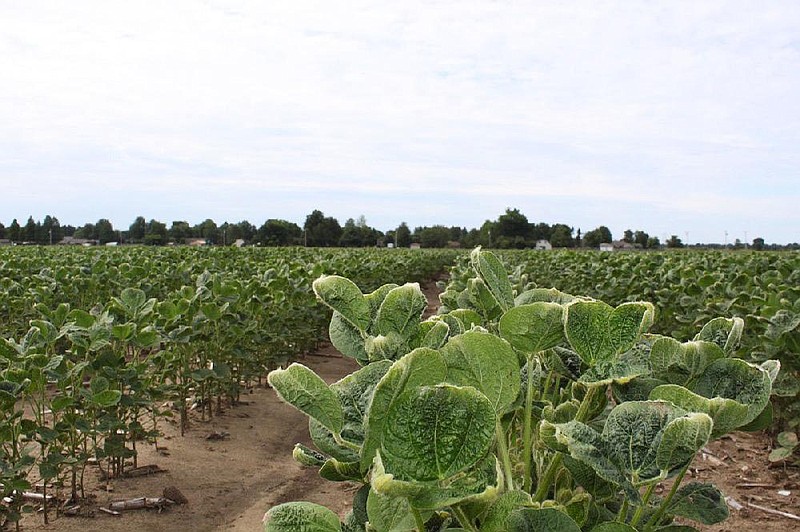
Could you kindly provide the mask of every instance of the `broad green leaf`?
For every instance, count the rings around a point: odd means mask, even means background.
[[[334,383],[330,387],[337,395],[343,414],[343,424],[340,432],[343,439],[356,444],[362,444],[364,439],[364,422],[371,398],[376,385],[393,364],[389,361],[380,361],[368,365]]]
[[[785,460],[791,456],[794,452],[794,448],[783,447],[779,447],[774,449],[769,453],[768,458],[769,462],[780,462]]]
[[[713,362],[698,379],[693,389],[696,393],[709,398],[720,397],[734,400],[748,406],[748,415],[742,425],[749,423],[755,419],[763,410],[768,402],[771,391],[771,381],[768,371],[756,365],[748,363],[740,359],[726,358]]]
[[[512,512],[508,519],[508,532],[580,532],[580,528],[575,521],[566,514],[553,508],[524,508]]]
[[[318,504],[307,502],[288,502],[271,508],[265,515],[263,521],[264,532],[341,532],[341,526],[338,516],[330,510]]]
[[[663,435],[659,444],[656,459],[656,465],[664,472],[670,472],[689,463],[697,453],[701,449],[707,444],[712,433],[713,421],[706,413],[690,413],[672,420],[664,428]]]
[[[376,335],[388,335],[392,333],[396,333],[407,342],[418,334],[420,319],[427,306],[427,302],[417,283],[403,285],[393,289],[388,292],[380,306],[375,321],[374,328]]]
[[[336,393],[316,374],[308,368],[298,363],[293,363],[288,368],[275,370],[269,373],[268,381],[281,399],[318,421],[329,430],[335,434],[339,434],[343,426],[343,410]]]
[[[772,426],[773,420],[773,405],[769,401],[763,411],[751,422],[737,428],[737,430],[748,432],[756,432],[764,430]]]
[[[636,529],[625,523],[615,522],[610,521],[608,522],[600,523],[591,529],[591,532],[636,532]]]
[[[493,253],[476,248],[471,254],[471,258],[472,266],[481,278],[494,298],[503,310],[506,311],[514,305],[513,290],[504,266]]]
[[[379,309],[384,300],[389,292],[394,289],[399,287],[399,285],[392,283],[383,285],[369,294],[364,295],[364,299],[366,300],[369,310],[371,323],[374,324],[378,314]]]
[[[449,325],[444,321],[439,320],[437,321],[426,321],[421,324],[422,339],[420,341],[418,347],[425,347],[433,349],[437,349],[443,346],[447,340],[450,330]]]
[[[343,355],[354,359],[362,365],[366,365],[369,359],[365,349],[365,341],[360,332],[352,323],[347,320],[339,313],[334,310],[329,326],[329,337],[334,347]]]
[[[364,345],[369,361],[374,362],[384,360],[396,360],[409,352],[409,342],[398,333],[392,331],[388,335],[368,336]]]
[[[336,482],[354,481],[359,482],[364,478],[360,472],[360,464],[358,461],[350,462],[342,462],[334,458],[328,458],[318,472],[320,477],[326,480]]]
[[[720,397],[709,399],[677,385],[670,384],[656,387],[651,391],[649,399],[654,400],[667,401],[687,411],[704,413],[710,416],[713,421],[712,437],[715,438],[734,430],[744,425],[748,415],[748,407],[732,399],[727,399]]]
[[[667,513],[681,516],[706,525],[712,525],[723,521],[729,517],[728,507],[722,494],[716,487],[710,484],[691,482],[678,490],[667,508]]]
[[[324,453],[342,462],[351,462],[359,459],[359,455],[355,450],[345,447],[336,441],[333,434],[318,421],[313,418],[309,418],[309,433],[315,446]]]
[[[102,408],[107,408],[118,404],[122,396],[122,392],[118,390],[106,390],[93,394],[91,398],[92,403]]]
[[[394,362],[375,387],[365,421],[365,436],[362,448],[362,468],[366,470],[371,465],[376,452],[381,447],[387,415],[393,404],[406,388],[413,388],[426,385],[432,385],[444,382],[447,375],[447,369],[440,353],[435,350],[420,347]]]
[[[455,318],[460,321],[464,332],[471,329],[475,325],[481,325],[481,320],[480,315],[475,311],[468,309],[455,309],[450,311],[447,315]]]
[[[517,306],[538,302],[547,302],[556,303],[561,305],[565,305],[577,299],[572,295],[561,292],[554,288],[549,289],[539,288],[532,289],[522,293],[515,298],[514,305]]]
[[[322,276],[313,282],[313,289],[318,298],[326,305],[335,311],[339,312],[341,316],[362,332],[366,331],[371,321],[370,312],[370,306],[358,286],[348,279],[338,276]]]
[[[134,333],[136,328],[135,323],[129,323],[113,325],[112,330],[112,334],[115,339],[122,341],[129,341],[132,337]]]
[[[479,278],[475,278],[467,280],[467,288],[464,293],[468,303],[460,306],[470,307],[474,309],[488,321],[492,321],[501,315],[503,310],[483,280]]]
[[[796,432],[790,431],[785,431],[778,434],[776,438],[777,443],[782,446],[791,448],[798,445],[798,437]]]
[[[488,398],[498,415],[505,412],[516,399],[520,390],[520,369],[517,355],[506,341],[487,332],[471,331],[450,339],[440,351],[447,367],[447,382],[462,386],[473,386]]]
[[[699,377],[712,362],[725,357],[725,353],[717,344],[705,341],[697,341],[682,343],[668,337],[661,337],[653,343],[650,355],[650,360],[654,376],[670,383],[685,386]]]
[[[525,353],[536,353],[556,346],[564,340],[563,307],[556,303],[538,302],[515,307],[509,310],[501,317],[498,327],[500,335],[515,348]]]
[[[577,460],[568,455],[564,455],[563,462],[576,484],[580,486],[595,498],[605,498],[610,497],[615,493],[616,489],[607,481],[597,475],[593,468],[583,462]]]
[[[642,332],[652,324],[654,311],[650,303],[624,303],[615,309],[601,301],[574,301],[566,306],[564,315],[565,335],[569,343],[585,363],[591,366],[600,361],[606,361],[632,348]]]
[[[492,505],[487,512],[485,517],[481,522],[481,532],[506,532],[508,529],[508,518],[512,512],[526,505],[530,505],[532,501],[530,494],[522,491],[514,490],[505,493],[498,498]]]
[[[296,443],[292,453],[293,458],[299,463],[304,466],[319,467],[324,464],[328,457],[300,443]]]
[[[370,490],[367,500],[367,512],[369,519],[370,526],[377,532],[414,532],[416,524],[408,500],[403,497],[391,497],[380,493],[374,490]]]
[[[496,420],[495,412],[489,400],[475,388],[453,386],[444,384],[408,389],[393,403],[386,420],[381,451],[386,470],[402,480],[415,481],[430,481],[447,479],[473,466],[486,454],[493,440]]]
[[[719,346],[727,356],[731,356],[738,347],[740,342],[744,326],[744,321],[739,317],[731,318],[718,317],[713,319],[706,323],[694,339],[713,343]]]

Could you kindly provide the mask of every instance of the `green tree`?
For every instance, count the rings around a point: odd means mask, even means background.
[[[450,240],[451,233],[449,228],[439,225],[430,227],[421,227],[415,229],[415,234],[418,238],[421,247],[426,248],[446,248]]]
[[[533,233],[530,225],[526,216],[517,209],[507,209],[503,215],[499,216],[492,233],[492,240],[495,247],[506,248],[521,248],[530,247]]]
[[[648,238],[646,247],[649,249],[656,249],[660,247],[661,245],[660,241],[658,237],[653,236]]]
[[[601,226],[586,233],[583,238],[584,246],[592,248],[597,248],[602,243],[612,243],[612,235],[609,229],[605,226]]]
[[[406,222],[402,222],[398,227],[395,232],[395,243],[396,247],[401,247],[406,248],[410,246],[411,240],[411,232]]]
[[[0,223],[0,239],[6,239],[7,237],[7,233],[5,225],[1,222]]]
[[[556,224],[552,226],[552,231],[549,240],[553,247],[569,248],[574,247],[575,243],[572,237],[572,228],[564,224]]]
[[[96,237],[100,244],[103,245],[109,242],[117,241],[117,236],[112,224],[108,219],[99,219],[95,225]]]
[[[167,233],[169,239],[177,244],[184,243],[186,239],[190,238],[192,235],[192,230],[187,221],[173,221],[172,224]],[[146,234],[147,224],[145,224],[145,232],[142,237],[144,240],[144,234]]]
[[[13,242],[19,242],[21,239],[21,228],[16,218],[14,218],[11,223],[9,227],[7,232],[9,240]]]
[[[648,248],[649,235],[645,231],[637,230],[634,234],[634,243],[637,244],[643,248]]]
[[[60,242],[64,236],[64,232],[58,219],[49,215],[46,215],[41,225],[40,235],[37,238],[37,242],[41,244],[54,244]]]
[[[129,227],[128,235],[128,239],[133,242],[143,242],[145,237],[147,226],[147,222],[143,216],[138,216],[134,221]]]
[[[671,235],[671,236],[666,243],[667,248],[683,248],[684,246],[682,240],[675,235]]]
[[[28,242],[35,242],[36,240],[37,224],[34,220],[31,215],[22,230],[22,235],[23,241]]]
[[[623,234],[623,238],[622,240],[627,243],[632,244],[634,243],[634,232],[630,229],[626,229]]]
[[[289,246],[298,245],[302,243],[303,230],[297,224],[285,220],[275,219],[269,219],[257,230],[255,238],[258,243],[264,246]]]
[[[147,224],[144,243],[148,245],[165,245],[168,240],[168,233],[166,224],[152,218]]]
[[[752,249],[758,251],[762,251],[765,247],[765,241],[762,237],[758,237],[753,240],[752,245]]]
[[[307,216],[304,226],[305,236],[305,242],[307,246],[318,247],[329,247],[337,245],[342,235],[342,229],[338,221],[332,217],[325,217],[323,213],[318,210],[314,210],[311,214]]]
[[[220,231],[216,223],[211,219],[207,219],[202,222],[193,228],[193,232],[197,237],[205,239],[208,242],[212,244],[217,244],[222,242]]]

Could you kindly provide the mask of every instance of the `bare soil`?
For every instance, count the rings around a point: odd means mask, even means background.
[[[144,477],[114,480],[111,484],[113,491],[107,492],[95,468],[87,471],[91,498],[81,508],[81,517],[51,516],[50,525],[44,525],[41,514],[24,518],[22,530],[56,530],[62,532],[205,531],[252,532],[261,530],[261,520],[265,511],[274,505],[291,500],[305,500],[322,504],[342,515],[348,510],[357,484],[324,482],[313,468],[303,468],[292,459],[291,453],[295,442],[310,443],[306,416],[280,401],[272,389],[256,388],[242,398],[245,403],[231,408],[209,422],[194,420],[186,435],[181,437],[175,424],[165,423],[160,452],[152,447],[140,448],[139,465],[155,464],[167,471]],[[701,528],[711,532],[762,532],[800,530],[800,521],[764,512],[747,505],[751,504],[800,515],[800,469],[770,468],[766,457],[771,447],[767,435],[737,433],[712,444],[697,459],[687,479],[713,482],[727,495],[742,506],[742,510],[731,509],[731,518],[723,524]],[[112,501],[137,497],[160,497],[166,487],[174,487],[184,494],[189,503],[162,510],[134,510],[113,517],[98,510]],[[358,368],[352,360],[342,357],[329,345],[300,360],[329,382],[333,382]],[[423,287],[430,304],[428,312],[433,312],[437,301],[435,284]],[[206,439],[213,433],[225,436],[221,439]],[[790,491],[789,495],[778,494],[782,490]]]

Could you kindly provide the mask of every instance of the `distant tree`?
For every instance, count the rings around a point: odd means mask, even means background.
[[[659,238],[655,236],[648,238],[646,248],[651,249],[655,249],[660,248],[661,244]]]
[[[152,219],[147,224],[145,234],[144,243],[147,245],[154,245],[154,246],[167,244],[168,240],[168,231],[165,223]]]
[[[683,248],[684,244],[680,238],[679,238],[675,235],[671,235],[671,237],[667,240],[666,244],[667,248]]]
[[[13,242],[19,242],[21,239],[21,228],[16,218],[14,218],[11,223],[9,227],[7,232],[9,240]]]
[[[168,239],[178,244],[184,243],[186,239],[192,237],[192,231],[190,225],[185,221],[173,221],[172,224],[167,233]],[[145,235],[147,228],[147,224],[145,224]],[[144,239],[144,233],[142,238]]]
[[[246,220],[242,220],[233,226],[236,237],[245,240],[245,242],[251,242],[255,237],[257,229],[253,224]]]
[[[74,226],[68,224],[63,226],[62,227],[65,238],[67,236],[71,237],[74,236],[76,229]]]
[[[96,238],[102,246],[103,245],[109,242],[117,241],[117,236],[112,224],[108,219],[99,219],[95,225]]]
[[[763,238],[759,237],[758,237],[753,240],[752,245],[752,249],[758,251],[762,251],[765,247],[765,242]]]
[[[339,240],[339,245],[343,247],[360,247],[363,245],[361,229],[356,226],[355,220],[349,217],[346,221],[342,231],[342,234]]]
[[[633,243],[637,244],[643,248],[648,248],[649,234],[641,230],[637,230],[634,234]]]
[[[215,244],[222,243],[222,236],[216,223],[211,219],[207,219],[193,227],[193,232],[197,237],[205,239],[208,243]]]
[[[46,215],[39,229],[38,223],[37,228],[38,233],[37,238],[37,243],[45,245],[48,244],[54,244],[63,240],[64,234],[63,230],[61,227],[58,219],[49,215]]]
[[[304,226],[306,245],[314,247],[329,247],[337,245],[342,235],[342,229],[338,221],[332,217],[325,217],[323,213],[318,210],[314,210],[311,214],[307,216]]]
[[[128,239],[133,242],[143,242],[145,237],[147,226],[147,222],[143,216],[138,216],[134,221],[129,227],[128,235]]]
[[[570,248],[574,246],[574,241],[572,237],[572,228],[564,224],[554,224],[551,233],[549,240],[553,247]]]
[[[450,240],[450,228],[440,225],[429,227],[421,227],[415,229],[415,234],[418,238],[421,247],[426,248],[443,248],[447,246]]]
[[[539,240],[550,240],[554,228],[546,223],[541,222],[536,224],[531,224],[530,232],[529,234],[530,240],[534,243]]]
[[[395,231],[396,247],[401,247],[406,248],[410,246],[411,240],[411,232],[406,222],[402,222]]]
[[[76,229],[74,236],[81,239],[96,240],[97,238],[97,234],[96,229],[94,224],[90,223],[86,223],[81,227]]]
[[[622,240],[627,243],[632,244],[634,243],[634,232],[630,229],[626,229],[623,234],[623,238]]]
[[[580,248],[583,244],[581,232],[581,228],[578,228],[575,239],[575,246]]]
[[[31,215],[22,230],[22,235],[23,241],[28,242],[35,242],[36,240],[37,224],[34,220]]]
[[[277,219],[269,219],[257,230],[255,238],[258,243],[264,246],[289,246],[298,245],[302,243],[303,230],[297,224],[283,220]]]
[[[7,237],[7,233],[5,225],[1,222],[0,223],[0,239],[6,239]]]
[[[507,209],[503,215],[499,216],[493,230],[492,239],[494,247],[503,248],[524,248],[530,246],[533,233],[530,225],[526,216],[517,209]]]
[[[583,238],[584,245],[591,248],[597,248],[602,243],[612,243],[612,235],[609,229],[605,226],[601,226],[586,233]]]

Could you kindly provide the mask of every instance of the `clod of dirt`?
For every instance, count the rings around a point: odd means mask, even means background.
[[[206,436],[206,440],[223,440],[227,437],[230,436],[230,433],[226,431],[213,431]]]
[[[187,504],[188,502],[187,498],[184,495],[177,487],[173,486],[168,486],[164,488],[163,493],[164,498],[171,500],[179,505]]]

